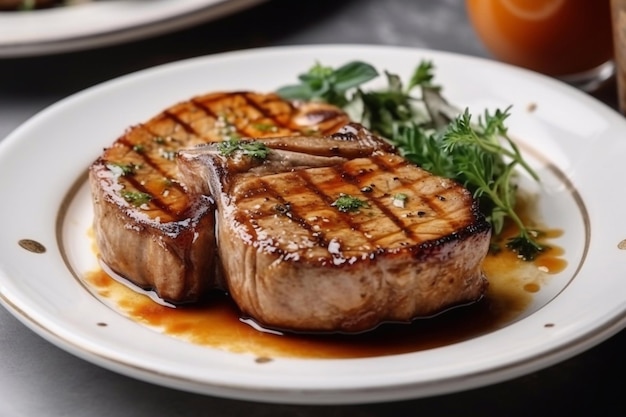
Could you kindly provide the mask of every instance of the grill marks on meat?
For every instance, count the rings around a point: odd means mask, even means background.
[[[285,243],[272,241],[278,251],[287,254],[293,253],[294,241],[301,240],[300,246],[308,249],[302,255],[306,258],[314,258],[316,251],[310,249],[310,242],[326,252],[336,242],[342,241],[341,252],[330,252],[332,259],[325,257],[317,258],[324,264],[328,262],[338,265],[349,261],[352,256],[361,256],[365,250],[372,257],[380,247],[392,251],[408,247],[417,250],[423,245],[438,245],[437,239],[450,239],[453,233],[459,234],[475,214],[466,210],[472,199],[466,192],[459,196],[459,186],[451,181],[435,177],[420,169],[416,169],[406,160],[396,155],[388,154],[379,154],[329,167],[299,170],[245,181],[234,189],[234,195],[245,196],[238,200],[239,215],[235,220],[242,224],[255,241],[263,241],[256,231],[269,229],[277,214],[287,217],[290,221],[284,232],[287,239]],[[363,200],[366,205],[355,213],[338,210],[333,205],[342,194]],[[402,194],[407,197],[404,207],[395,207],[394,194]]]
[[[94,206],[94,228],[101,259],[115,272],[142,287],[154,289],[163,299],[177,303],[195,301],[205,289],[219,284],[214,273],[214,259],[206,254],[214,252],[214,203],[210,197],[191,193],[181,178],[175,159],[176,153],[183,148],[240,137],[282,137],[315,133],[321,135],[332,133],[349,121],[344,113],[335,107],[322,104],[296,104],[285,101],[273,94],[260,94],[248,92],[208,94],[177,104],[144,123],[131,128],[113,143],[90,167],[90,177]]]
[[[268,327],[296,331],[333,332],[361,332],[387,321],[407,321],[436,314],[450,307],[479,300],[487,286],[480,267],[489,247],[490,229],[469,192],[452,181],[430,175],[397,155],[389,144],[357,124],[350,124],[345,114],[334,106],[285,102],[273,94],[239,93],[213,93],[177,104],[144,123],[131,127],[89,167],[94,207],[94,231],[101,258],[110,269],[142,287],[154,289],[162,299],[176,303],[196,301],[209,287],[227,289],[244,314]],[[271,149],[264,161],[234,153],[234,158],[219,155],[217,141],[253,137]],[[342,211],[336,202],[341,195],[360,199],[362,206],[353,211]],[[400,194],[406,197],[400,205],[393,197]]]
[[[225,285],[242,312],[267,327],[299,331],[358,332],[368,330],[386,321],[410,321],[418,317],[433,315],[453,306],[481,299],[487,286],[480,267],[489,247],[490,228],[469,192],[453,181],[434,176],[410,163],[361,129],[350,126],[330,138],[293,138],[284,140],[285,146],[271,149],[266,160],[260,161],[240,155],[224,158],[213,145],[180,152],[181,172],[192,182],[206,185],[195,191],[214,196],[217,207],[217,246],[222,263]],[[342,211],[335,202],[342,195],[357,198],[364,203],[356,211]],[[393,197],[399,194],[407,196],[402,205]],[[352,147],[356,142],[363,146],[356,156]],[[277,142],[265,141],[270,148]],[[363,138],[373,140],[363,145]],[[293,155],[304,152],[302,158]]]
[[[106,150],[102,158],[107,164],[124,165],[133,170],[134,175],[124,175],[117,180],[126,190],[147,193],[152,197],[149,205],[156,205],[155,209],[166,215],[165,221],[175,220],[188,206],[188,196],[180,182],[175,157],[176,152],[183,148],[205,143],[217,142],[233,137],[256,137],[281,136],[315,132],[320,134],[331,133],[346,123],[346,117],[335,108],[317,107],[309,105],[298,110],[288,103],[272,95],[259,95],[248,93],[222,93],[193,99],[168,109],[147,123],[136,126],[119,139],[112,147]]]

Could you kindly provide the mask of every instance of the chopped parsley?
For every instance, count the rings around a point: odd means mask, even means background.
[[[257,141],[244,141],[234,138],[233,138],[223,141],[218,144],[218,149],[221,155],[226,156],[231,156],[236,152],[240,152],[244,155],[259,159],[266,159],[269,153],[269,148],[261,142]]]
[[[357,211],[362,208],[369,206],[366,202],[356,197],[345,194],[341,194],[331,205],[335,207],[342,212],[353,212]]]
[[[134,175],[141,165],[133,164],[126,164],[114,162],[109,162],[111,163],[107,163],[107,168],[111,171],[117,176],[127,176]]]
[[[153,198],[149,194],[141,192],[136,191],[132,191],[122,190],[121,195],[127,202],[136,207],[143,206],[141,205],[146,204]]]

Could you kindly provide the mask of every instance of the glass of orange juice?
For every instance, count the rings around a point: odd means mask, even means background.
[[[466,7],[469,19],[477,34],[489,51],[499,60],[549,75],[561,79],[586,91],[593,91],[614,75],[614,70],[610,0],[466,0]]]

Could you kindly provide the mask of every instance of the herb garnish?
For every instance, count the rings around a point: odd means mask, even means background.
[[[448,125],[445,130],[427,135],[416,125],[404,126],[398,129],[396,138],[406,158],[435,174],[455,179],[467,187],[479,201],[482,211],[487,215],[496,235],[501,233],[506,218],[511,219],[519,228],[519,235],[510,240],[506,246],[518,253],[524,260],[532,260],[544,249],[534,238],[532,231],[527,228],[515,211],[516,193],[517,189],[513,179],[518,165],[534,179],[538,181],[538,176],[523,158],[516,145],[508,136],[504,121],[509,116],[508,109],[503,112],[497,110],[493,115],[486,111],[476,124],[472,124],[470,115],[467,110]]]
[[[361,200],[356,197],[342,193],[331,205],[337,207],[338,210],[342,212],[353,212],[358,211],[361,207],[367,207],[367,203],[365,201]]]
[[[117,176],[127,176],[134,175],[141,165],[135,164],[127,164],[115,162],[107,162],[107,168],[111,171]]]
[[[307,73],[299,76],[300,85],[283,87],[276,91],[286,99],[312,100],[323,100],[343,108],[355,120],[360,120],[362,124],[391,141],[403,156],[430,172],[459,181],[471,191],[478,200],[482,210],[492,225],[495,236],[500,233],[507,218],[511,219],[519,228],[519,234],[507,242],[506,246],[525,260],[532,260],[545,248],[536,241],[536,233],[525,225],[515,211],[516,199],[516,186],[514,179],[518,167],[527,172],[536,182],[539,178],[523,158],[516,145],[508,136],[504,121],[509,115],[509,108],[491,113],[485,111],[484,115],[474,124],[467,109],[463,113],[448,103],[441,94],[441,87],[434,84],[434,65],[428,61],[421,61],[411,77],[408,84],[404,86],[399,76],[385,71],[388,85],[386,89],[369,91],[362,90],[361,85],[377,76],[377,72],[371,65],[356,60],[334,70],[318,63]]]
[[[124,199],[132,205],[138,207],[149,202],[153,198],[149,194],[141,192],[136,191],[132,191],[122,190],[121,195]]]
[[[375,78],[379,75],[376,69],[367,63],[355,61],[356,62],[350,62],[336,69],[316,63],[307,73],[299,75],[300,84],[286,86],[279,89],[277,93],[284,97],[296,100],[319,100],[342,107],[346,106],[352,100],[346,96],[348,91],[366,82]]]
[[[227,140],[223,141],[218,144],[218,149],[221,155],[225,156],[229,156],[238,151],[245,155],[258,159],[266,159],[269,153],[269,148],[264,143],[257,141],[244,141],[234,138],[232,138]]]

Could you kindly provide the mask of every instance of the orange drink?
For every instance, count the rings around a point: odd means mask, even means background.
[[[465,0],[468,16],[477,34],[489,51],[499,60],[530,69],[549,75],[564,78],[590,75],[604,66],[610,65],[613,55],[610,0]]]

